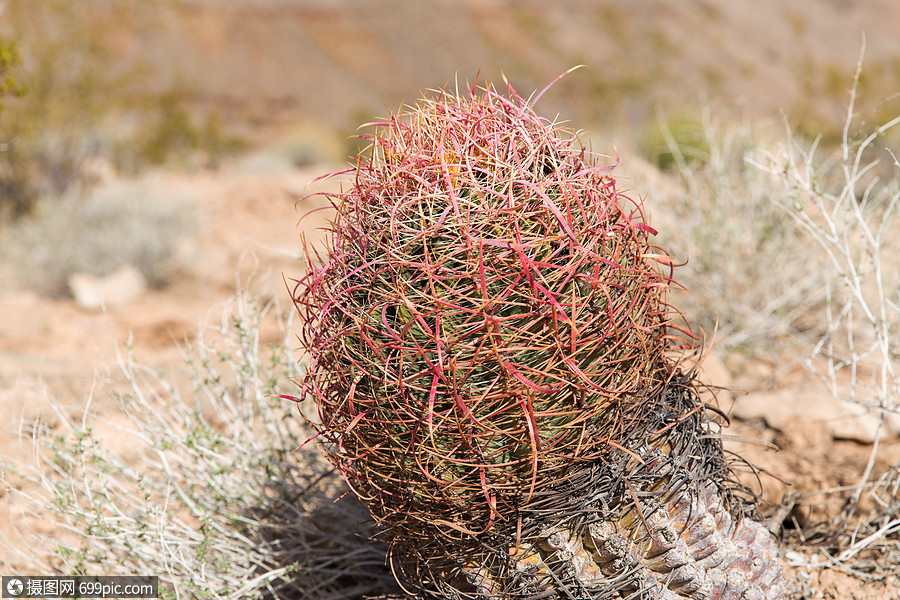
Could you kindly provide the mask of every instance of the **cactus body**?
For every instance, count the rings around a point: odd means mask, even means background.
[[[672,259],[649,242],[653,233],[640,203],[624,196],[606,167],[567,129],[539,117],[512,89],[506,94],[471,88],[468,99],[444,91],[378,126],[369,157],[358,161],[348,190],[330,196],[337,210],[325,256],[309,257],[309,270],[293,294],[304,324],[300,340],[311,356],[302,392],[320,407],[316,425],[327,453],[383,530],[398,577],[418,593],[443,598],[619,598],[674,599],[783,598],[783,580],[769,533],[747,518],[748,497],[732,477],[718,438],[699,399],[692,374],[683,372],[673,354],[691,335],[667,301]]]

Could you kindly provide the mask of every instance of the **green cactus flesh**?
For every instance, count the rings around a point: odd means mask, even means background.
[[[783,597],[784,585],[773,541],[765,530],[747,517],[754,498],[733,479],[716,431],[690,372],[684,373],[678,360],[694,337],[668,300],[673,260],[649,241],[654,234],[641,205],[618,189],[610,166],[584,148],[574,132],[534,114],[531,103],[514,92],[472,87],[466,96],[443,91],[375,126],[369,153],[343,174],[353,178],[340,193],[327,194],[336,209],[324,253],[307,251],[308,271],[293,292],[302,321],[301,342],[310,355],[301,395],[319,406],[313,421],[326,452],[381,528],[399,578],[416,593],[442,598],[689,598],[717,600]]]

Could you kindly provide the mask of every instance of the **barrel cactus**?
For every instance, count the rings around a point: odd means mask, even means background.
[[[681,360],[694,335],[668,301],[674,260],[650,241],[655,234],[640,202],[623,193],[612,174],[615,162],[590,152],[569,127],[536,115],[533,102],[512,90],[472,86],[464,94],[438,91],[374,127],[369,152],[343,173],[352,180],[329,198],[336,210],[324,249],[309,250],[307,271],[292,293],[303,323],[300,338],[309,358],[300,396],[319,407],[312,421],[323,449],[370,512],[390,550],[389,561],[410,595],[447,599],[606,598],[744,600],[784,598],[785,583],[770,532],[750,518],[754,496],[736,481],[692,371]]]

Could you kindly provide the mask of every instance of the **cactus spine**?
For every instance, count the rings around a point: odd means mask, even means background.
[[[784,597],[784,584],[771,535],[747,516],[753,499],[732,477],[719,439],[698,396],[692,373],[681,370],[677,355],[693,335],[667,301],[673,260],[649,240],[654,233],[640,204],[620,191],[609,167],[583,146],[574,132],[534,114],[533,103],[514,92],[472,87],[466,96],[442,91],[375,126],[369,155],[344,173],[354,178],[347,188],[329,196],[336,210],[325,253],[308,257],[308,272],[293,292],[303,323],[301,340],[310,357],[301,395],[318,404],[315,424],[326,452],[382,529],[399,579],[414,593],[439,598],[518,598],[777,599]]]

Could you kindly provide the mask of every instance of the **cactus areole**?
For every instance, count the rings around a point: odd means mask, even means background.
[[[654,231],[640,202],[622,192],[612,174],[615,162],[587,150],[573,130],[535,114],[533,102],[508,89],[472,86],[463,94],[440,91],[371,128],[370,146],[352,168],[331,176],[351,176],[340,192],[326,194],[336,210],[323,251],[307,250],[307,272],[292,293],[302,320],[301,342],[309,357],[300,400],[312,399],[319,413],[310,417],[325,452],[379,524],[399,580],[413,593],[440,598],[783,598],[784,583],[769,533],[746,517],[754,498],[734,480],[691,374],[682,371],[678,358],[694,336],[668,301],[674,260],[651,242]]]

